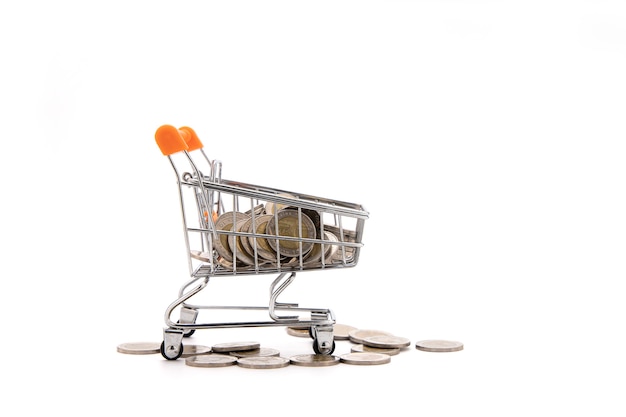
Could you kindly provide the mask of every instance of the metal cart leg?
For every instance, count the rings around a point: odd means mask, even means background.
[[[183,324],[195,324],[198,314],[198,310],[183,306],[180,311],[180,318],[178,323]],[[185,337],[189,337],[195,333],[195,329],[185,329],[183,335]]]
[[[183,347],[182,340],[185,332],[181,329],[177,329],[165,328],[164,331],[164,341],[162,342],[160,350],[163,357],[169,360],[176,360],[182,355],[183,351]]]
[[[324,324],[326,325],[316,325],[311,327],[310,332],[311,337],[314,339],[313,345],[313,349],[316,354],[332,354],[335,349],[335,344],[333,332],[333,325]],[[311,320],[328,320],[328,312],[311,312]]]

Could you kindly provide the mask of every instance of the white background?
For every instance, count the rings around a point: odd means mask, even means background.
[[[619,1],[263,1],[3,2],[0,8],[0,117],[2,121],[2,301],[3,407],[15,407],[10,415],[223,415],[407,413],[433,416],[624,415],[625,338],[623,288],[626,241],[626,121],[626,5]],[[118,343],[162,340],[163,312],[188,276],[174,174],[153,140],[160,124],[194,127],[210,156],[223,161],[225,178],[364,204],[369,211],[360,263],[354,269],[300,274],[283,299],[333,309],[339,322],[361,328],[381,329],[415,340],[437,338],[459,340],[466,346],[460,353],[430,354],[411,347],[383,366],[290,367],[277,370],[203,369],[161,359],[160,355],[134,356],[116,353]],[[284,355],[311,353],[310,341],[287,335],[283,328],[200,330],[193,339],[203,345],[250,339],[281,350]],[[215,284],[227,297],[266,303],[270,277],[243,277]],[[337,354],[349,351],[348,342],[338,343]]]

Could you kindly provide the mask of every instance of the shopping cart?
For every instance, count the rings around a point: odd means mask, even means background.
[[[294,280],[297,272],[354,267],[357,263],[362,243],[364,224],[369,215],[361,205],[240,182],[223,179],[221,161],[208,159],[201,142],[192,128],[163,125],[155,133],[156,141],[163,155],[167,156],[176,175],[179,194],[190,279],[181,286],[177,298],[167,307],[161,354],[168,360],[176,360],[183,354],[183,338],[191,336],[197,329],[243,327],[283,326],[308,329],[315,354],[332,354],[335,348],[333,333],[334,315],[330,309],[301,307],[296,303],[279,302],[277,298]],[[207,305],[190,304],[190,299],[205,289],[211,278],[244,275],[258,275],[279,274],[270,284],[269,306]],[[228,315],[243,314],[247,317],[240,320],[215,321],[217,309]],[[198,320],[199,311],[212,310],[214,319],[205,323]],[[253,314],[263,314],[262,318],[251,319]],[[178,311],[178,319],[173,322],[172,315]]]

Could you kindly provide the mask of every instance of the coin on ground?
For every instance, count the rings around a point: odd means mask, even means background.
[[[294,365],[313,367],[331,366],[340,363],[340,359],[338,356],[318,354],[304,354],[302,355],[297,355],[290,357],[290,362]]]
[[[463,350],[463,344],[457,341],[441,340],[424,340],[416,342],[416,348],[419,350],[433,352],[453,352]]]
[[[276,349],[270,348],[266,348],[262,347],[258,349],[239,351],[233,351],[229,352],[229,354],[238,358],[246,357],[259,356],[280,356],[280,351]]]
[[[358,330],[353,330],[348,333],[349,339],[351,342],[359,344],[363,344],[366,337],[377,336],[379,335],[392,336],[392,334],[388,332],[379,330],[363,329],[356,329]]]
[[[254,356],[250,357],[245,357],[237,359],[237,364],[241,367],[255,369],[269,369],[282,368],[288,366],[290,363],[289,359],[278,356]]]
[[[181,358],[185,358],[191,356],[207,354],[212,352],[212,351],[211,347],[207,346],[199,345],[184,345],[183,348],[183,353],[181,354]]]
[[[364,352],[352,352],[340,356],[340,361],[347,364],[362,365],[372,365],[385,364],[390,362],[391,358],[389,355],[380,353]]]
[[[297,337],[301,337],[310,338],[310,332],[309,328],[303,328],[287,327],[286,330],[289,335]]]
[[[117,351],[121,353],[130,354],[151,354],[160,353],[160,348],[161,344],[154,342],[132,342],[130,343],[123,343],[117,346]]]
[[[185,364],[189,366],[198,367],[207,367],[211,368],[216,367],[224,367],[228,366],[235,365],[237,361],[237,358],[233,356],[224,354],[217,354],[211,353],[209,354],[199,355],[187,357],[185,360]]]
[[[333,335],[336,340],[349,340],[349,332],[354,330],[358,330],[358,329],[352,326],[347,325],[343,324],[334,324],[333,329]]]
[[[249,350],[258,349],[260,348],[260,343],[256,342],[251,342],[245,341],[247,342],[237,342],[223,343],[217,344],[212,347],[213,351],[219,353],[224,353]]]
[[[397,336],[378,335],[364,338],[363,344],[371,347],[384,348],[402,348],[406,347],[410,345],[410,340],[406,338]]]
[[[372,347],[361,344],[351,346],[351,352],[361,352],[382,353],[391,356],[397,355],[401,352],[401,348],[382,348]]]

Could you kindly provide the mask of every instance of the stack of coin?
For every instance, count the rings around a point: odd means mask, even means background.
[[[275,268],[279,263],[282,267],[294,267],[313,268],[326,264],[350,262],[354,254],[354,248],[341,245],[338,242],[356,242],[356,235],[354,231],[341,229],[336,226],[322,224],[321,215],[318,211],[277,204],[269,203],[261,204],[246,212],[232,211],[226,212],[218,216],[215,222],[216,230],[231,233],[218,233],[218,237],[213,242],[217,263],[230,271],[235,266],[241,270],[263,267]],[[192,251],[192,257],[204,261],[210,260],[210,254],[198,251]],[[310,242],[314,239],[325,243]]]

